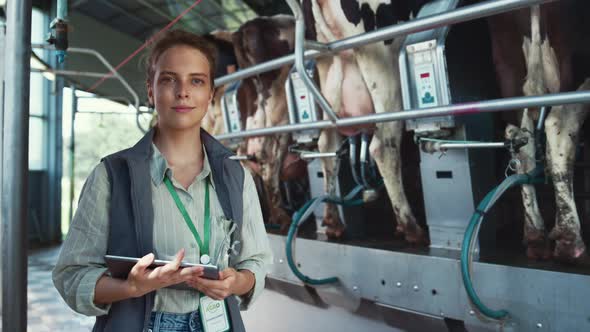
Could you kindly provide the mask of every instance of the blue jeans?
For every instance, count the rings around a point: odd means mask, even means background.
[[[200,315],[198,310],[193,312],[185,314],[178,314],[163,312],[152,312],[150,322],[149,322],[147,331],[152,332],[203,332]]]

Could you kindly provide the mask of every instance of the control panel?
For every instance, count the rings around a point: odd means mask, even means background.
[[[290,124],[299,124],[312,123],[318,121],[318,115],[315,100],[313,96],[306,86],[300,75],[293,67],[285,84],[286,94],[288,102],[289,116]],[[314,141],[318,139],[320,134],[319,130],[312,129],[292,133],[293,139],[298,143],[306,144]],[[311,60],[305,63],[306,74],[313,79],[315,66],[315,61]]]
[[[434,74],[434,67],[432,63],[426,63],[415,66],[415,75],[418,104],[419,108],[431,107],[438,105],[438,99],[435,87]]]
[[[414,33],[407,36],[400,51],[399,59],[400,79],[404,110],[413,110],[448,105],[452,103],[449,84],[445,51],[445,46],[447,35],[449,31],[449,26],[441,26],[434,29]],[[446,135],[451,128],[455,128],[455,120],[453,116],[441,116],[429,118],[406,120],[406,129],[413,131],[417,136]],[[432,0],[425,4],[419,11],[419,17],[426,17],[454,10],[459,5],[459,0]]]
[[[290,77],[293,89],[293,96],[295,104],[297,109],[298,123],[308,123],[313,121],[311,113],[313,96],[309,92],[298,72],[293,72]]]
[[[241,82],[237,82],[232,84],[227,87],[223,96],[221,99],[221,105],[224,117],[224,122],[226,133],[234,133],[239,132],[243,130],[242,125],[240,119],[240,115],[238,102],[237,97],[238,90]]]

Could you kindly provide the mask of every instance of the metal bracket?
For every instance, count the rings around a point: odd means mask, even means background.
[[[80,53],[95,56],[109,71],[113,73],[114,77],[116,77],[131,95],[134,101],[134,106],[136,110],[136,123],[138,127],[142,132],[146,133],[148,130],[143,128],[140,123],[139,118],[142,113],[153,114],[153,112],[140,111],[139,106],[139,99],[138,95],[128,83],[120,74],[106,59],[102,54],[97,51],[93,49],[86,48],[70,47],[68,50],[73,53]],[[53,50],[56,48],[52,45],[40,44],[32,44],[31,47],[49,50]]]
[[[304,45],[305,23],[299,3],[295,0],[287,0],[287,2],[293,12],[296,19],[295,36],[295,67],[306,86],[312,94],[324,112],[329,116],[331,121],[334,123],[338,120],[338,116],[336,115],[327,101],[321,93],[315,84],[306,73],[304,63]]]

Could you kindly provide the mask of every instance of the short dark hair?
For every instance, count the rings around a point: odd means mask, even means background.
[[[183,45],[191,47],[199,51],[204,54],[209,63],[210,71],[209,75],[210,77],[211,88],[214,89],[214,78],[216,65],[215,56],[217,52],[215,47],[208,41],[204,38],[195,34],[179,29],[177,30],[167,31],[152,44],[146,63],[146,70],[147,76],[146,80],[148,85],[153,83],[155,72],[155,66],[161,55],[167,50],[175,46]]]

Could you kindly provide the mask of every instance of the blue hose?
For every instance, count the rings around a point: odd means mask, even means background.
[[[530,174],[519,174],[513,175],[507,178],[499,185],[490,191],[479,204],[469,223],[464,236],[461,251],[461,271],[463,284],[470,300],[479,312],[489,318],[500,320],[506,319],[509,314],[507,310],[494,310],[487,307],[479,298],[473,286],[469,269],[470,261],[471,263],[470,245],[477,236],[477,230],[479,225],[483,220],[484,216],[505,191],[511,187],[517,185],[539,183],[545,180],[540,176],[543,172],[542,167],[537,166]]]
[[[320,202],[327,202],[347,206],[356,206],[361,205],[365,202],[361,198],[357,199],[354,198],[363,190],[363,185],[358,185],[348,194],[343,198],[328,196],[324,196],[316,197],[306,202],[302,208],[295,212],[287,237],[286,248],[286,254],[288,265],[297,278],[303,282],[310,285],[321,285],[334,283],[339,281],[337,277],[332,277],[320,279],[314,279],[303,274],[296,265],[293,258],[292,247],[292,243],[297,233],[298,228],[301,223],[305,222],[310,214],[310,208],[314,205]]]
[[[469,270],[469,244],[473,236],[475,228],[483,215],[479,212],[475,212],[472,217],[465,233],[463,240],[461,252],[461,271],[464,287],[471,301],[481,313],[488,317],[496,319],[504,319],[509,313],[505,310],[494,310],[487,307],[479,298],[473,287]],[[492,196],[496,193],[497,187],[489,192],[478,206],[479,211],[488,206]]]

